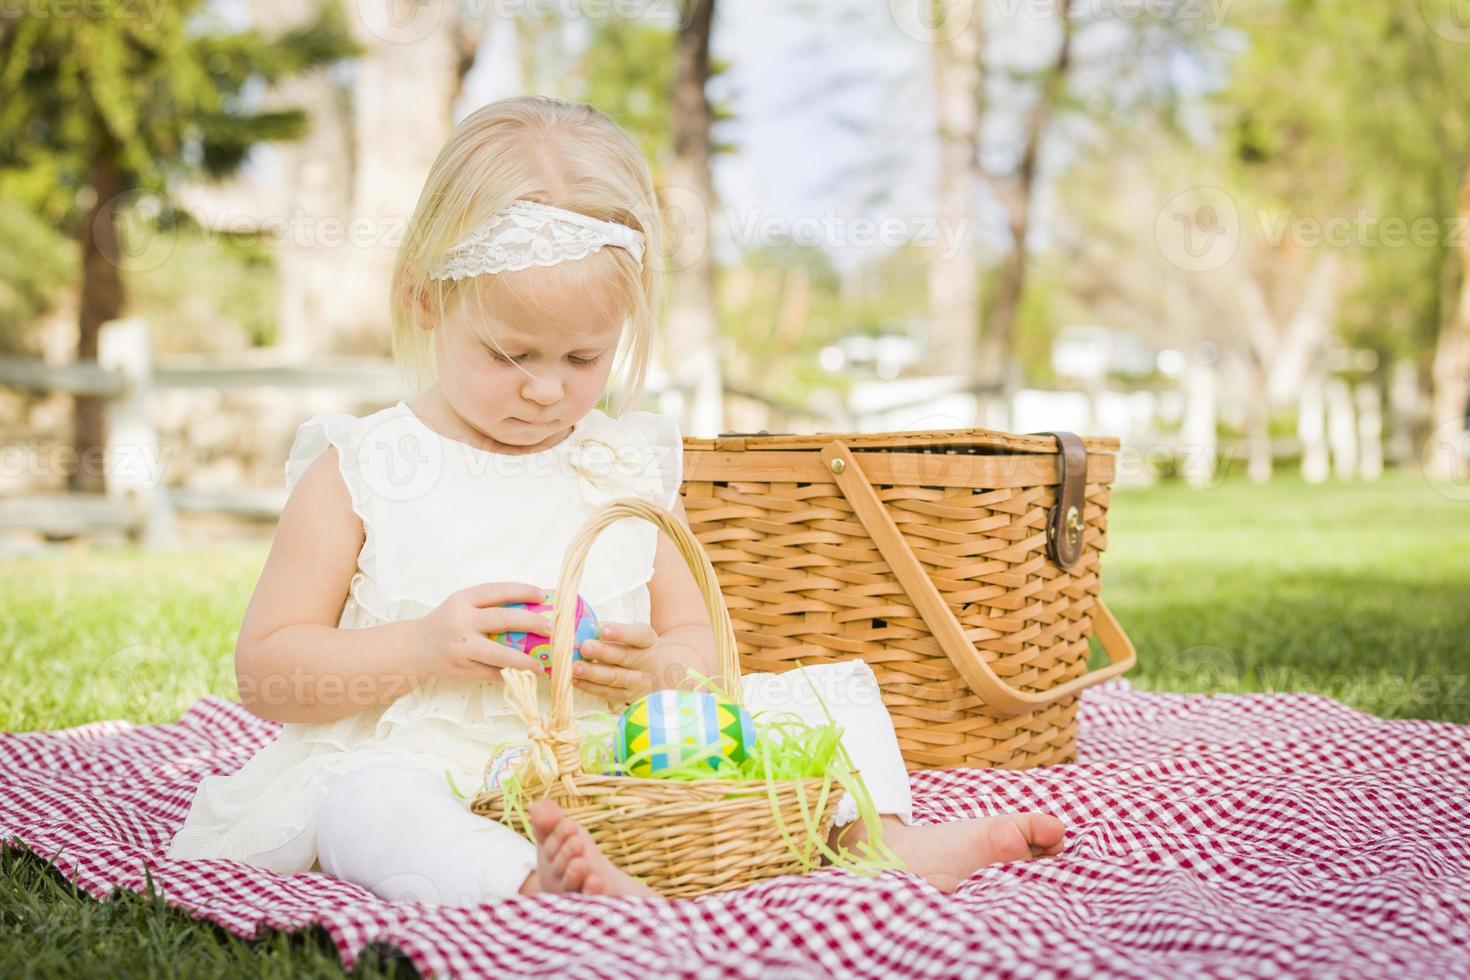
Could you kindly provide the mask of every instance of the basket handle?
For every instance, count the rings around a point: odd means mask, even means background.
[[[1021,691],[998,677],[981,654],[964,635],[964,629],[904,539],[850,449],[840,440],[834,440],[821,450],[822,460],[914,605],[919,614],[952,663],[974,692],[984,698],[991,708],[1005,715],[1018,715],[1055,702],[1132,668],[1136,660],[1136,650],[1100,596],[1096,601],[1094,628],[1111,663],[1042,693]]]
[[[605,503],[592,513],[572,538],[565,553],[558,580],[557,597],[575,596],[580,585],[585,559],[598,534],[615,521],[626,518],[646,519],[671,538],[695,579],[710,615],[721,670],[725,676],[725,686],[733,700],[741,701],[738,652],[733,626],[714,570],[702,547],[689,529],[671,512],[640,498],[622,497]],[[571,658],[574,639],[576,602],[557,602],[553,618],[552,639],[552,731],[562,730],[571,724]]]

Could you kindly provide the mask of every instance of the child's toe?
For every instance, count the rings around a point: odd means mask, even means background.
[[[568,821],[563,817],[558,820],[545,835],[539,837],[540,844],[547,854],[554,854],[564,845],[568,832]]]
[[[586,885],[590,872],[590,866],[585,857],[578,856],[568,862],[563,879],[564,886],[570,891],[582,892],[586,890]]]
[[[563,819],[563,815],[558,805],[553,800],[545,798],[534,802],[529,810],[529,814],[533,830],[539,841],[545,842]]]
[[[1060,850],[1065,831],[1064,824],[1057,818],[1045,813],[1035,813],[1030,815],[1029,837],[1033,846],[1047,853],[1055,853]]]
[[[577,835],[572,835],[567,838],[553,856],[552,865],[555,872],[559,875],[564,875],[569,864],[573,860],[582,856],[585,852],[581,837]]]

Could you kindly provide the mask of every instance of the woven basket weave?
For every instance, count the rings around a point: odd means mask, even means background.
[[[860,658],[874,668],[908,768],[971,767],[1028,768],[1075,759],[1075,711],[1082,688],[1125,671],[1136,661],[1132,645],[1098,595],[1117,440],[1052,433],[1024,435],[969,429],[872,435],[739,435],[685,439],[683,498],[691,527],[714,567],[735,629],[743,670],[780,672],[794,665]],[[1094,630],[1111,663],[1088,674],[1089,638]]]
[[[579,736],[572,719],[571,651],[573,646],[575,602],[556,605],[552,636],[552,718],[537,718],[535,686],[539,671],[504,670],[508,696],[528,725],[532,747],[524,784],[529,797],[549,796],[586,829],[612,864],[668,897],[689,897],[742,886],[773,876],[807,870],[793,840],[804,836],[803,813],[812,817],[823,838],[830,830],[841,790],[831,778],[764,781],[705,780],[690,781],[587,774],[581,764]],[[638,498],[621,498],[601,505],[567,545],[556,595],[577,595],[586,556],[599,532],[614,521],[631,517],[650,521],[671,538],[693,574],[709,612],[726,687],[733,699],[741,700],[740,670],[732,625],[709,561],[695,538],[677,516]],[[471,802],[472,811],[500,821],[506,812],[504,794],[499,789],[480,792]]]

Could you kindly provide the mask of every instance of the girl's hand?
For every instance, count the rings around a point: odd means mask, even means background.
[[[490,640],[488,634],[510,631],[524,631],[550,635],[551,617],[524,609],[503,608],[504,603],[546,601],[545,589],[524,583],[499,582],[476,585],[452,594],[431,612],[419,620],[420,640],[415,649],[415,662],[420,676],[448,681],[483,681],[501,679],[501,668],[537,669],[539,665],[524,653]]]
[[[654,649],[660,638],[650,625],[641,623],[604,623],[600,624],[596,639],[585,640],[579,647],[583,660],[573,662],[573,684],[576,688],[607,700],[615,705],[627,704],[653,691],[675,685],[662,683],[658,676],[658,658]]]

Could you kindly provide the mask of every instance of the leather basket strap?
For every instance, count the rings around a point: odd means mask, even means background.
[[[1049,558],[1062,569],[1069,569],[1078,561],[1083,551],[1085,531],[1084,513],[1087,464],[1087,452],[1080,437],[1070,432],[1057,431],[1028,434],[1054,437],[1058,445],[1058,469],[1059,481],[1055,504],[1049,509],[1046,527],[1046,549]]]

